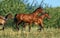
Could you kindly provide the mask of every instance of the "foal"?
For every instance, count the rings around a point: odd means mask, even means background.
[[[49,20],[50,18],[50,17],[48,13],[43,13],[41,16],[37,17],[33,20],[32,20],[34,24],[39,25],[40,28],[38,30],[42,31],[40,30],[44,29],[43,21],[46,16]],[[31,25],[30,27],[29,31],[31,29]],[[25,24],[25,26],[24,29],[26,26]]]
[[[45,13],[35,19],[34,22],[35,24],[39,25],[40,29],[39,27],[39,30],[44,29],[43,20],[46,16],[49,20],[50,17],[48,13]]]
[[[31,25],[30,24],[32,24],[33,20],[38,16],[38,14],[43,12],[43,9],[40,7],[36,9],[33,13],[29,14],[16,14],[14,18],[14,21],[16,24],[17,31],[18,29],[19,31],[18,24],[22,22],[22,21],[28,23],[29,25],[29,29],[30,29]],[[30,30],[29,30],[29,31],[30,31]]]
[[[3,28],[0,30],[4,30],[4,25],[5,25],[7,20],[9,19],[7,18],[13,18],[11,13],[7,14],[5,17],[1,16],[0,17],[0,25],[3,25]]]

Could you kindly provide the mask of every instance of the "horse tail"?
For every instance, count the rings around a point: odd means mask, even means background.
[[[17,14],[15,14],[14,18],[14,22],[17,22],[17,17],[16,19]]]

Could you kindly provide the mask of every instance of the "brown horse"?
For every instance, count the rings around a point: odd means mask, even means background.
[[[46,16],[49,20],[50,18],[50,17],[48,13],[45,13],[40,16],[36,18],[35,17],[34,23],[38,25],[39,25],[40,29],[39,27],[39,30],[44,29],[43,20]]]
[[[7,18],[11,19],[9,18],[13,18],[11,13],[7,14],[5,17],[1,16],[0,17],[0,25],[3,25],[3,28],[1,29],[0,30],[4,30],[4,25],[5,25],[7,20],[9,19]]]
[[[34,20],[32,20],[34,24],[39,25],[39,29],[37,29],[41,31],[42,29],[44,29],[43,21],[46,16],[48,19],[50,19],[50,17],[48,13],[43,13],[42,15],[35,18]],[[25,29],[26,25],[24,25],[24,27],[23,27]],[[30,31],[31,28],[31,26],[29,26],[30,28],[29,31]],[[24,23],[24,24],[26,24]]]
[[[19,30],[18,25],[20,23],[23,21],[24,22],[29,23],[29,29],[30,29],[30,25],[33,21],[31,20],[33,20],[37,17],[39,13],[43,13],[43,9],[40,7],[36,9],[33,13],[29,14],[16,14],[14,18],[14,21],[16,24],[17,29]],[[29,30],[29,31],[30,31],[31,30]]]

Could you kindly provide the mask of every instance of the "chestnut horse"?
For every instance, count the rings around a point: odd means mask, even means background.
[[[43,9],[41,7],[38,8],[32,13],[31,14],[17,14],[15,15],[14,20],[15,23],[16,23],[16,28],[17,28],[17,30],[19,30],[18,25],[19,23],[21,23],[22,21],[25,22],[29,24],[29,29],[30,29],[30,27],[31,25],[30,25],[33,21],[32,20],[34,20],[38,16],[39,13],[43,13]],[[29,30],[30,31],[30,30]]]
[[[50,18],[50,17],[48,13],[45,13],[40,16],[36,18],[35,17],[34,23],[38,25],[39,25],[40,29],[39,27],[40,32],[42,28],[43,30],[44,28],[43,21],[46,16],[49,20]]]
[[[37,29],[41,31],[42,29],[44,29],[43,21],[46,16],[48,19],[50,19],[50,17],[48,13],[43,13],[42,15],[35,18],[34,20],[32,20],[34,24],[39,25],[39,29]],[[31,29],[31,25],[29,30]],[[26,27],[26,25],[25,26],[24,28]],[[26,24],[24,23],[24,24]]]
[[[13,18],[11,13],[7,14],[5,17],[1,16],[0,17],[0,25],[2,25],[3,27],[2,29],[0,29],[1,30],[5,30],[4,29],[4,24],[5,25],[7,20],[9,19],[7,18]]]

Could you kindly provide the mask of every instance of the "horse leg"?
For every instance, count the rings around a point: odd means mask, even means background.
[[[17,23],[16,26],[17,30],[19,30],[18,25]]]
[[[23,30],[24,30],[26,26],[25,23],[26,22],[23,22],[22,29]]]
[[[39,24],[39,26],[38,30],[42,31],[41,30],[41,24]]]
[[[30,23],[29,26],[29,33],[31,29],[31,24],[33,23]]]
[[[2,28],[0,30],[3,30],[4,32],[4,25],[2,25]]]
[[[44,31],[44,25],[42,24],[41,26]]]
[[[19,20],[16,24],[17,31],[18,30],[19,30],[18,24],[21,22]]]
[[[4,25],[2,29],[4,30]]]
[[[2,30],[4,31],[4,23],[3,26]]]
[[[38,26],[40,26],[40,32],[43,28],[44,31],[44,27],[42,23]]]

